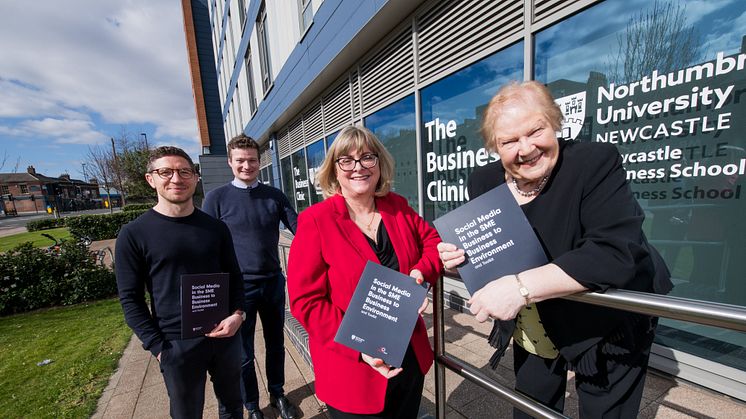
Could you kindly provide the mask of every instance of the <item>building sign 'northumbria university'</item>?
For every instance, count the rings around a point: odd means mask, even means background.
[[[667,72],[653,71],[640,79],[623,84],[605,83],[600,86],[586,85],[586,90],[555,99],[566,116],[560,138],[567,140],[606,142],[617,146],[622,156],[624,167],[636,198],[644,200],[685,200],[691,202],[740,199],[746,194],[737,180],[746,173],[746,152],[743,145],[746,132],[741,102],[746,99],[746,54],[728,55],[718,51],[714,60]],[[446,211],[456,207],[469,199],[465,181],[473,169],[499,159],[473,140],[478,134],[479,121],[467,119],[459,123],[443,115],[423,124],[426,149],[424,164],[427,179],[424,188],[426,200]]]
[[[744,126],[741,106],[744,90],[744,67],[746,63],[746,54],[728,56],[718,51],[714,60],[665,73],[654,71],[638,80],[619,85],[612,83],[597,88],[592,94],[592,137],[594,141],[612,143],[619,147],[628,178],[634,185],[635,194],[638,199],[657,200],[673,199],[706,200],[740,199],[742,195],[741,186],[735,181],[746,173],[746,154],[743,147]]]

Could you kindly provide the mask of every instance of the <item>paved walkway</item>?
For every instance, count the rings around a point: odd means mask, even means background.
[[[133,337],[122,358],[119,367],[101,398],[94,418],[168,418],[168,400],[157,361],[141,348],[139,341]],[[682,382],[652,372],[648,374],[639,418],[727,418],[746,417],[746,404],[688,383]],[[446,336],[448,353],[476,366],[499,382],[511,386],[513,381],[511,354],[507,354],[497,371],[491,371],[486,365],[491,351],[485,339],[489,331],[489,325],[477,323],[471,315],[448,310],[446,314]],[[481,388],[448,371],[446,375],[447,401],[446,418],[512,418],[511,406]],[[324,406],[313,394],[314,376],[303,357],[286,335],[286,393],[291,400],[300,406],[304,418],[327,418]],[[264,349],[260,323],[258,321],[256,338],[257,364],[260,387],[265,389],[260,396],[260,405],[267,419],[277,418],[277,412],[270,406],[263,369]],[[421,410],[423,418],[435,415],[434,374],[432,368],[426,378]],[[565,414],[577,418],[577,402],[571,376]],[[204,418],[217,418],[216,400],[208,384]]]

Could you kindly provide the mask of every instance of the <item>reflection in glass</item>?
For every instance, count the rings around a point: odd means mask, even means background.
[[[322,164],[325,156],[325,152],[323,140],[319,140],[306,147],[308,168],[308,180],[311,202],[312,204],[320,202],[324,199],[321,190],[317,184],[316,175]]]
[[[381,141],[394,158],[395,164],[395,174],[392,190],[407,199],[410,206],[416,210],[419,208],[417,186],[417,169],[415,115],[414,96],[410,95],[365,118],[364,123]]]
[[[293,176],[292,172],[293,172],[291,161],[291,157],[287,156],[281,160],[280,164],[281,168],[282,186],[283,191],[288,198],[291,203],[295,207],[296,203],[294,197]]]
[[[425,205],[424,214],[426,220],[432,220],[459,206],[469,199],[466,190],[468,176],[475,168],[497,159],[486,152],[480,132],[483,110],[500,86],[510,81],[519,81],[523,79],[523,43],[518,43],[457,72],[421,90],[422,116],[422,140]]]
[[[671,295],[746,306],[746,223],[744,217],[746,158],[746,106],[738,94],[746,89],[746,70],[737,63],[746,60],[743,49],[746,32],[746,2],[727,2],[623,0],[609,0],[536,34],[535,78],[547,84],[567,115],[563,136],[568,140],[609,142],[618,146],[633,193],[646,213],[645,232],[667,262],[676,285]],[[746,370],[746,334],[665,319],[661,319],[657,342],[719,363]]]

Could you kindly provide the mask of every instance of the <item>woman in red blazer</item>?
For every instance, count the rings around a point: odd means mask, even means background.
[[[372,261],[410,275],[420,284],[423,280],[433,284],[440,275],[442,267],[436,246],[441,241],[436,231],[412,209],[404,198],[389,191],[393,177],[393,159],[376,137],[365,128],[348,127],[341,131],[331,147],[317,176],[326,200],[310,207],[299,215],[297,232],[291,247],[288,265],[288,289],[291,311],[308,332],[310,351],[314,368],[316,394],[327,404],[331,417],[413,418],[417,416],[425,376],[433,361],[433,354],[422,317],[418,318],[402,368],[391,368],[381,360],[334,342],[334,338],[367,261]],[[428,305],[426,298],[420,312]]]

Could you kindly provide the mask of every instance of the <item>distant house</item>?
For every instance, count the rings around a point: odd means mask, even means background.
[[[33,166],[29,166],[26,173],[0,173],[0,209],[7,214],[14,214],[26,212],[41,212],[56,208],[60,212],[97,208],[101,205],[99,186],[94,180],[90,182],[71,178],[69,174],[64,174],[59,177],[49,177],[36,172]]]
[[[103,207],[108,208],[110,204],[116,207],[122,207],[122,200],[121,193],[117,189],[112,187],[107,191],[106,187],[101,186],[99,188],[99,194],[100,198],[99,200],[103,206]],[[96,181],[93,178],[92,181]]]

